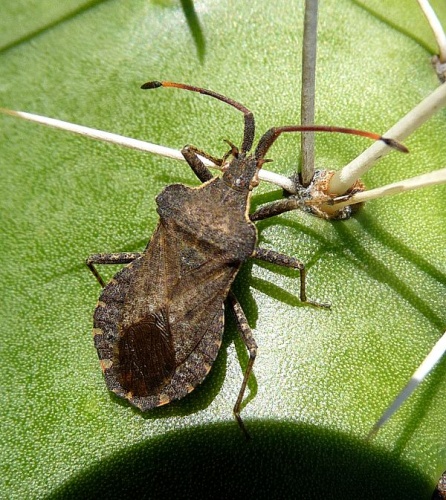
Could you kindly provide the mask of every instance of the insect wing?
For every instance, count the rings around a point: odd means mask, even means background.
[[[162,221],[158,226],[144,255],[122,270],[104,290],[95,313],[96,344],[108,387],[115,392],[143,410],[149,409],[183,397],[204,379],[217,355],[223,331],[224,321],[223,303],[237,269],[226,265],[217,265],[209,257],[207,244],[189,233],[184,234],[170,221]]]

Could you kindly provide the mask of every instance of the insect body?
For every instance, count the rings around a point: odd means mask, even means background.
[[[257,347],[242,308],[230,288],[243,262],[252,257],[298,270],[301,278],[300,299],[307,302],[305,287],[305,270],[303,264],[295,258],[257,247],[257,231],[249,215],[251,191],[258,183],[258,174],[268,150],[281,133],[300,131],[334,131],[356,133],[349,129],[291,126],[270,129],[260,140],[254,153],[250,154],[255,131],[253,114],[239,103],[208,90],[170,82],[149,82],[142,88],[176,87],[209,95],[229,104],[243,112],[245,121],[244,136],[240,149],[233,145],[223,159],[216,159],[188,145],[181,152],[203,185],[193,188],[178,184],[168,185],[156,198],[160,220],[146,249],[141,253],[101,254],[92,255],[87,261],[88,266],[104,288],[94,314],[94,340],[108,388],[143,411],[183,398],[205,379],[218,353],[224,328],[224,305],[226,301],[234,312],[238,329],[250,355],[249,361],[234,409],[234,413],[241,427],[246,432],[239,414],[244,393],[256,354]],[[128,263],[106,286],[94,264],[111,264]],[[199,158],[199,154],[223,166],[223,177],[214,177]],[[367,133],[369,137],[381,139],[394,146],[393,141]],[[262,218],[268,217],[268,213],[262,210]]]

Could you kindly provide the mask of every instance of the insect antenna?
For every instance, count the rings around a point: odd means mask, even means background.
[[[404,153],[408,153],[408,149],[404,145],[393,139],[384,137],[372,132],[362,130],[332,126],[308,125],[303,126],[299,125],[292,125],[290,126],[274,127],[268,130],[261,138],[257,146],[255,153],[255,157],[259,159],[263,158],[275,141],[282,133],[289,132],[332,132],[348,134],[361,136],[369,138],[373,140],[381,140],[390,147]]]
[[[211,96],[230,105],[239,110],[244,114],[244,131],[243,140],[240,153],[245,153],[251,149],[253,143],[255,131],[255,122],[253,113],[244,106],[236,101],[213,91],[185,84],[166,81],[151,81],[142,85],[140,89],[152,89],[162,87],[172,87],[191,91]]]

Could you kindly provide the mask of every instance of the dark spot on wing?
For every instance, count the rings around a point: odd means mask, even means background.
[[[132,393],[132,397],[145,397],[158,394],[160,389],[172,376],[176,368],[175,355],[166,312],[162,310],[155,314],[151,314],[134,323],[123,328],[115,352],[115,358],[117,379],[125,391]]]

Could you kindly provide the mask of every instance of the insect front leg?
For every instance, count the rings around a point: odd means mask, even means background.
[[[200,181],[204,183],[208,181],[214,177],[211,172],[204,164],[198,156],[199,155],[211,161],[215,164],[219,166],[222,164],[222,159],[218,159],[199,149],[191,145],[187,145],[180,151],[193,171]]]
[[[98,254],[94,254],[90,256],[86,259],[86,264],[101,286],[104,287],[105,283],[103,279],[95,267],[95,265],[116,264],[126,264],[131,262],[142,255],[141,253],[128,252],[128,253],[122,252],[124,253]]]
[[[252,258],[261,260],[281,266],[299,270],[300,276],[300,301],[308,303],[320,307],[330,308],[330,304],[323,303],[316,301],[307,298],[306,291],[306,270],[304,264],[296,258],[285,255],[275,251],[257,247],[254,251]]]
[[[235,405],[233,409],[234,415],[240,427],[248,440],[250,438],[249,434],[240,415],[241,405],[245,391],[253,366],[257,353],[257,345],[253,337],[252,332],[247,319],[239,302],[231,290],[228,295],[227,300],[234,314],[236,320],[237,328],[244,343],[249,352],[249,360],[244,375],[243,381]]]

